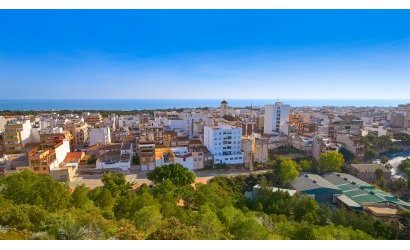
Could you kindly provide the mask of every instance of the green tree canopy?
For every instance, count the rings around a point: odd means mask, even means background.
[[[179,187],[189,185],[195,182],[195,175],[190,171],[188,169],[177,163],[177,164],[164,165],[156,168],[152,171],[149,172],[147,176],[149,180],[150,180],[155,184],[159,184],[165,182],[166,180],[170,180],[174,185]]]
[[[273,176],[275,180],[275,184],[278,185],[282,186],[296,178],[299,174],[299,167],[297,163],[293,160],[289,158],[284,157],[280,157],[271,165],[273,165],[272,169],[273,173]]]
[[[105,172],[101,178],[101,180],[103,183],[104,187],[110,191],[113,196],[117,196],[122,194],[126,194],[131,188],[132,184],[126,181],[125,176],[123,173],[111,172]]]
[[[321,173],[336,172],[341,172],[341,167],[342,167],[344,163],[344,159],[343,155],[338,152],[334,151],[327,151],[329,152],[322,153],[320,156],[319,165]]]
[[[52,179],[50,175],[35,174],[28,171],[18,172],[0,179],[1,191],[5,198],[12,200],[15,204],[31,204],[40,206],[47,210],[54,211],[66,208],[70,203],[70,194],[69,187]]]

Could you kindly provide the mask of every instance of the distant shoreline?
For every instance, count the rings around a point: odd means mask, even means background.
[[[202,109],[219,107],[222,99],[31,99],[33,100],[12,99],[6,100],[0,100],[0,112],[9,111],[42,112],[57,111],[115,111],[134,112],[143,111],[185,109],[194,108],[202,108]],[[400,104],[410,103],[410,99],[404,100],[348,100],[304,99],[281,99],[281,101],[294,107],[396,107]],[[261,107],[265,105],[274,103],[276,99],[256,99],[252,100],[240,99],[227,99],[229,107],[241,108],[253,106],[254,107]]]

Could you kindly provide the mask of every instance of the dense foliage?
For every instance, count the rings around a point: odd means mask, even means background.
[[[338,152],[334,151],[329,151],[320,155],[319,163],[320,171],[321,173],[336,172],[341,172],[341,169],[344,164],[344,158],[342,154]]]
[[[274,176],[283,172],[270,171],[264,174],[232,177],[215,177],[207,184],[198,184],[194,187],[187,182],[175,181],[182,172],[177,171],[156,181],[154,186],[141,185],[138,189],[132,191],[132,185],[126,182],[123,173],[105,173],[102,179],[104,185],[93,190],[81,185],[72,191],[66,185],[55,181],[46,175],[38,175],[28,172],[23,172],[0,178],[0,239],[374,239],[408,239],[408,226],[400,230],[397,224],[386,224],[365,214],[336,209],[331,212],[327,206],[321,206],[312,199],[304,196],[290,196],[285,193],[261,190],[260,196],[252,201],[245,199],[244,192],[251,190],[256,183],[285,180]],[[409,222],[409,213],[403,213],[400,218],[403,224]],[[284,159],[276,166],[285,165],[295,167],[293,162]]]

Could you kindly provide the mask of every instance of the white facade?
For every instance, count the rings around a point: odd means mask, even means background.
[[[184,132],[186,132],[190,138],[197,136],[198,136],[197,132],[195,132],[199,130],[194,128],[196,124],[203,122],[207,123],[206,122],[208,119],[208,115],[202,112],[197,112],[191,111],[193,112],[185,113],[183,115],[183,120],[185,124],[185,127]]]
[[[290,109],[290,105],[286,105],[280,102],[277,102],[273,105],[266,105],[265,107],[264,124],[264,134],[275,134],[280,133],[287,134],[288,132],[287,125],[288,127]]]
[[[191,171],[193,171],[193,167],[194,163],[193,162],[193,158],[192,153],[189,152],[187,147],[174,147],[176,148],[171,148],[171,149],[174,154],[174,159],[175,163],[179,163],[180,164]]]
[[[0,133],[1,133],[5,130],[5,126],[7,123],[6,119],[2,116],[0,116]]]
[[[103,127],[101,128],[89,128],[89,146],[92,146],[99,143],[106,145],[105,144],[111,143],[110,127]]]
[[[123,127],[132,128],[137,128],[139,123],[139,116],[133,115],[120,115],[118,119],[118,124],[119,128],[125,128]]]
[[[228,125],[222,124],[218,126],[204,126],[204,144],[208,149],[214,156],[214,163],[217,164],[223,163],[230,164],[242,164],[244,161],[244,155],[241,150],[242,140],[242,129]]]
[[[61,163],[63,162],[66,157],[67,153],[71,152],[70,151],[70,147],[69,140],[66,139],[65,138],[59,146],[55,148],[55,152],[57,164],[57,166]]]
[[[122,171],[126,171],[130,169],[132,161],[132,143],[123,143],[121,147],[120,151],[111,152],[115,154],[120,157],[119,158],[110,156],[106,157],[103,156],[96,161],[96,169],[100,169],[104,170],[111,169],[121,169]]]
[[[40,143],[40,133],[39,128],[31,128],[31,142],[34,143]]]
[[[185,125],[185,121],[182,119],[167,119],[168,123],[167,125],[171,128],[169,129],[173,130],[177,129],[182,131],[187,132],[186,130],[187,126]]]

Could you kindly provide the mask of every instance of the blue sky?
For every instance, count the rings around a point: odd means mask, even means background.
[[[408,99],[410,91],[410,11],[406,10],[0,10],[0,99],[84,98],[204,98],[259,99],[275,98],[290,99]]]

